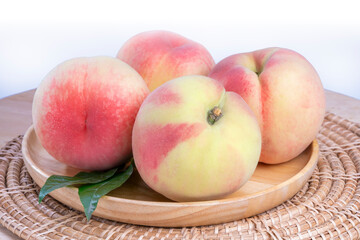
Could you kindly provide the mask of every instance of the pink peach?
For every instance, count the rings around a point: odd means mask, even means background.
[[[151,91],[167,81],[168,81],[174,78],[186,75],[207,75],[211,70],[214,65],[214,61],[212,57],[205,47],[198,43],[188,39],[178,34],[166,31],[151,31],[141,33],[133,37],[126,42],[117,53],[117,57],[132,66],[144,79]]]
[[[224,59],[217,64],[211,72],[209,76],[221,82],[228,91],[234,91],[243,97],[243,98],[256,114],[262,133],[262,150],[260,161],[266,163],[279,163],[287,161],[293,158],[302,152],[315,138],[322,123],[325,112],[325,100],[324,91],[319,76],[314,68],[303,56],[289,49],[277,48],[269,48],[252,52],[232,55]]]
[[[114,167],[129,159],[131,155],[131,134],[134,121],[141,104],[150,91],[139,74],[129,66],[116,58],[104,57],[93,57],[91,58],[77,58],[62,63],[53,69],[43,80],[35,93],[32,111],[33,120],[35,131],[42,145],[54,158],[71,166],[89,170],[102,170]]]

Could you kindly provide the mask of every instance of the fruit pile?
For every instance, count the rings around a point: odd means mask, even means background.
[[[314,140],[324,118],[325,108],[324,91],[317,72],[305,58],[292,50],[280,48],[269,48],[251,52],[232,55],[215,64],[211,54],[200,44],[173,33],[165,31],[152,31],[138,34],[127,41],[118,52],[116,57],[95,57],[71,59],[55,67],[42,81],[35,94],[33,105],[33,120],[35,131],[41,143],[48,153],[61,162],[80,169],[95,171],[104,171],[125,164],[133,156],[137,171],[148,186],[170,199],[177,201],[192,201],[217,199],[238,190],[252,175],[259,161],[268,164],[277,164],[288,161],[298,155]]]

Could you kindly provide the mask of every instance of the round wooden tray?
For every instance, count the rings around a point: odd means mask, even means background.
[[[143,225],[167,227],[196,226],[222,223],[236,220],[255,215],[275,207],[293,196],[300,190],[310,177],[317,163],[319,152],[319,147],[315,139],[310,146],[299,156],[286,163],[274,165],[259,164],[250,180],[238,191],[220,200],[191,202],[174,202],[151,190],[141,179],[137,172],[121,187],[101,198],[93,215],[121,222]],[[47,153],[40,143],[32,126],[27,131],[23,139],[22,150],[26,167],[31,176],[39,186],[43,186],[47,178],[52,175],[63,175],[72,176],[81,171],[59,162]],[[54,191],[50,195],[59,201],[75,209],[84,211],[75,187],[65,187]]]

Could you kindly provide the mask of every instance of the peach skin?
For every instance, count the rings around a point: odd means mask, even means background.
[[[186,75],[208,75],[214,65],[214,60],[208,51],[200,44],[184,37],[178,34],[166,31],[151,31],[138,34],[128,40],[117,53],[117,57],[131,66],[143,77],[148,86],[151,91],[167,81],[177,77],[180,77]]]
[[[228,57],[219,62],[213,69],[209,75],[212,78],[216,79],[224,85],[227,91],[232,91],[238,93],[247,103],[255,113],[259,122],[262,134],[262,149],[260,161],[265,163],[274,164],[287,161],[297,156],[315,139],[324,118],[325,110],[325,97],[323,87],[319,77],[313,66],[301,55],[292,50],[280,48],[269,48],[247,53],[236,54]]]
[[[181,77],[167,82],[151,93],[145,100],[140,109],[135,121],[132,141],[134,161],[142,179],[154,190],[175,201],[188,201],[207,200],[220,198],[237,190],[251,177],[258,163],[261,147],[261,133],[255,115],[244,101],[238,94],[231,92],[226,92],[223,86],[217,81],[207,77],[194,75]]]
[[[104,170],[118,165],[131,158],[131,137],[134,121],[141,104],[150,91],[139,74],[127,64],[115,58],[105,57],[92,57],[90,58],[77,58],[69,60],[60,64],[47,74],[37,89],[33,101],[32,114],[35,131],[43,147],[56,159],[64,163],[81,169],[92,170]]]

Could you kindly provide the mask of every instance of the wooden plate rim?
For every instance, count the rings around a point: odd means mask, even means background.
[[[113,201],[121,203],[132,203],[130,204],[145,206],[143,205],[152,206],[173,207],[190,206],[188,205],[195,206],[204,207],[206,206],[231,203],[254,198],[274,191],[295,182],[303,176],[309,169],[314,167],[318,159],[319,151],[319,145],[315,139],[311,144],[311,152],[310,157],[306,165],[296,174],[287,180],[279,184],[273,186],[267,189],[248,195],[244,198],[245,197],[238,197],[223,199],[203,201],[183,202],[168,202],[150,201],[131,199],[109,196],[104,196],[103,200]],[[32,133],[36,134],[34,130],[33,125],[31,125],[24,135],[22,146],[22,150],[24,158],[32,167],[35,170],[43,176],[46,177],[46,174],[34,164],[34,162],[31,157],[27,146],[29,143],[29,138]],[[69,187],[76,193],[75,187]]]

